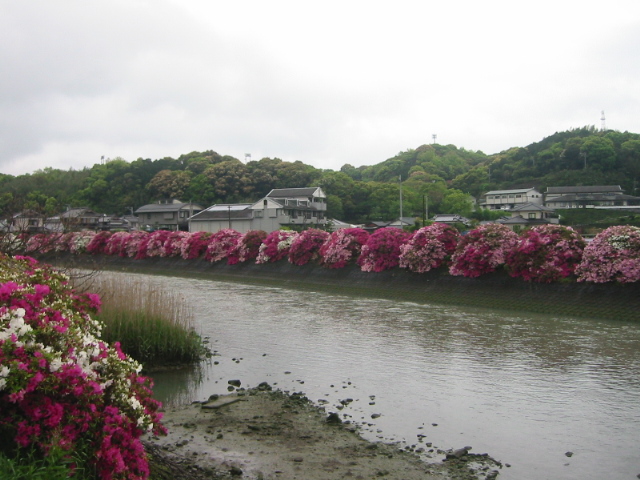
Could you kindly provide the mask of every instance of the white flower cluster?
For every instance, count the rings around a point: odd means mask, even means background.
[[[10,371],[8,366],[4,366],[0,368],[0,391],[2,391],[6,385],[6,379],[8,378],[9,374]]]
[[[11,338],[14,333],[19,340],[32,330],[32,327],[24,322],[25,309],[21,308],[16,308],[18,309],[8,311],[0,317],[0,323],[4,324],[8,319],[8,326],[0,331],[0,341],[5,341]]]

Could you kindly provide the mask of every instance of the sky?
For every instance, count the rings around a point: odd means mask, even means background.
[[[374,165],[409,149],[434,142],[489,154],[528,145],[560,131],[592,125],[600,129],[603,110],[607,129],[640,133],[640,1],[546,0],[516,2],[512,0],[393,1],[199,0],[0,0],[0,173],[18,175],[48,168],[80,170],[110,158],[175,158],[188,152],[211,150],[243,160],[271,157],[337,170],[343,165]]]

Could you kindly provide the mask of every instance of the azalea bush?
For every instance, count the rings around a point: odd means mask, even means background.
[[[356,262],[361,252],[362,247],[367,241],[369,237],[369,233],[363,229],[359,228],[347,228],[345,229],[340,229],[330,234],[330,236],[320,249],[320,253],[322,257],[322,265],[328,268],[342,268],[351,263]]]
[[[106,231],[102,231],[93,236],[93,237],[86,247],[86,251],[91,254],[95,255],[104,253],[104,249],[108,241],[111,236],[111,232]]]
[[[259,253],[261,245],[268,235],[264,230],[250,230],[240,237],[234,249],[229,252],[227,261],[230,265],[251,260],[256,259]]]
[[[366,244],[362,246],[362,250],[357,262],[360,266],[362,271],[373,272],[378,272],[398,266],[401,251],[400,248],[409,238],[410,234],[398,228],[383,228],[377,230],[368,237]]]
[[[188,232],[180,231],[172,231],[167,237],[163,246],[164,252],[164,257],[168,257],[181,256],[182,250],[184,243],[190,235]]]
[[[549,224],[534,227],[522,233],[516,245],[507,255],[507,269],[512,277],[521,277],[528,281],[547,283],[571,276],[580,262],[585,244],[581,236],[571,227]]]
[[[76,254],[81,254],[87,252],[88,245],[92,242],[93,238],[98,234],[93,231],[85,230],[80,232],[76,232],[69,238],[68,247],[69,252]]]
[[[140,242],[136,258],[140,259],[158,257],[165,257],[165,252],[164,245],[171,232],[166,230],[156,230],[148,235]]]
[[[58,234],[48,234],[40,233],[29,236],[26,241],[25,248],[25,253],[30,254],[43,254],[48,253],[54,250],[56,245],[56,241],[60,235]]]
[[[329,236],[329,233],[325,231],[311,228],[303,231],[292,241],[288,256],[288,261],[293,264],[301,266],[315,260],[319,260],[321,256],[319,251],[322,246]]]
[[[497,224],[486,224],[473,229],[461,238],[451,260],[449,271],[451,275],[474,278],[492,272],[504,266],[507,253],[513,249],[517,244],[519,236],[505,225]]]
[[[75,459],[83,459],[100,479],[147,479],[148,463],[140,437],[145,432],[164,433],[158,402],[152,399],[151,381],[139,374],[142,366],[122,353],[117,342],[110,346],[100,339],[101,324],[92,318],[100,306],[99,296],[90,294],[79,295],[68,287],[68,278],[28,257],[1,257],[0,262],[0,439],[4,439],[4,454],[11,454],[35,448],[43,456],[61,453]]]
[[[186,260],[197,259],[205,253],[211,236],[211,234],[207,232],[193,232],[187,237],[183,241],[180,254],[182,258]]]
[[[287,257],[292,243],[298,234],[297,232],[284,230],[279,230],[269,233],[260,246],[258,255],[256,258],[256,263],[261,264],[278,261]]]
[[[241,236],[241,234],[235,230],[231,229],[223,229],[211,235],[205,254],[205,259],[214,262],[220,261],[226,258],[236,247]]]
[[[597,283],[603,283],[613,281],[624,283],[636,282],[640,280],[640,228],[632,226],[614,226],[608,228],[597,235],[593,240],[584,250],[582,259],[576,270],[578,281],[587,281]]]
[[[448,225],[441,223],[436,223],[420,228],[411,236],[405,244],[401,246],[399,262],[400,267],[405,268],[418,273],[424,273],[432,269],[436,269],[449,261],[457,245],[460,235],[456,229]]]
[[[121,231],[116,233],[112,234],[106,242],[103,248],[103,254],[125,257],[127,256],[125,247],[126,245],[126,241],[129,236],[128,232]]]

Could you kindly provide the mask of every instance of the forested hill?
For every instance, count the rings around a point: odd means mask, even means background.
[[[347,164],[338,171],[318,169],[298,161],[290,163],[273,157],[245,163],[233,157],[221,155],[213,151],[193,152],[176,158],[140,159],[129,162],[119,158],[81,170],[66,171],[49,168],[21,176],[0,175],[0,212],[5,219],[22,210],[29,209],[51,215],[61,212],[68,206],[87,206],[100,213],[124,214],[162,198],[177,198],[209,206],[215,203],[255,201],[274,188],[321,186],[329,196],[329,215],[346,221],[389,220],[397,217],[399,209],[399,180],[402,180],[405,215],[422,215],[424,198],[428,198],[429,213],[452,213],[469,214],[472,206],[468,195],[476,197],[489,190],[536,186],[543,190],[550,186],[620,184],[628,194],[636,194],[636,183],[640,178],[640,135],[626,132],[599,131],[590,126],[554,134],[526,147],[517,147],[492,155],[460,149],[452,145],[424,145],[402,152],[391,158],[373,165],[357,167]]]

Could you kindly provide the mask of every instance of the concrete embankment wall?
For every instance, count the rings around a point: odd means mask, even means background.
[[[284,261],[259,265],[248,263],[229,265],[223,262],[213,263],[203,260],[185,260],[178,258],[154,258],[141,260],[101,255],[96,256],[86,255],[56,254],[41,257],[43,262],[59,266],[209,279],[214,280],[274,286],[331,294],[342,293],[359,296],[386,298],[424,303],[436,303],[554,315],[629,321],[640,321],[640,282],[632,284],[591,284],[568,281],[549,284],[530,283],[518,278],[512,278],[503,272],[486,275],[474,279],[450,276],[445,268],[419,275],[400,268],[378,273],[363,272],[356,266],[339,269],[328,269],[315,265],[296,266]]]

